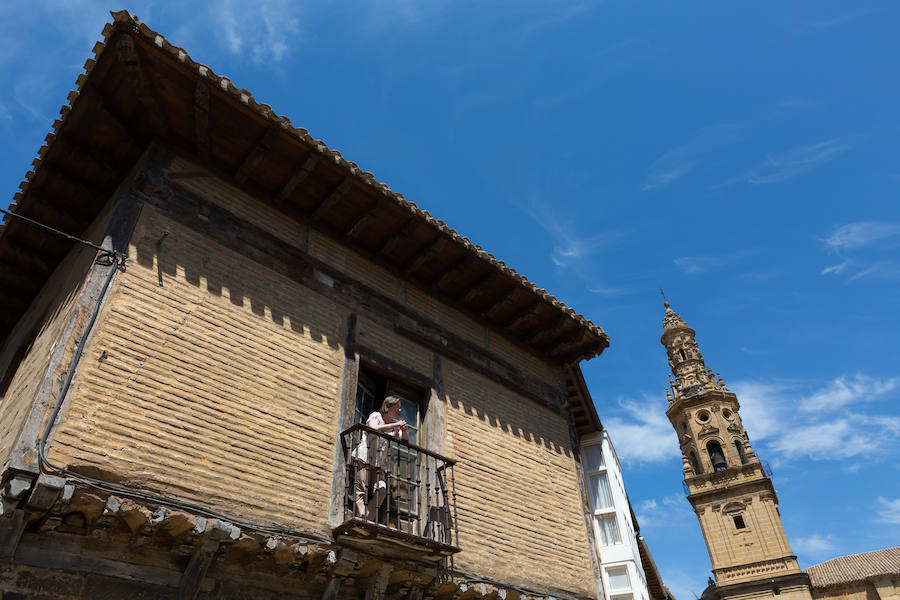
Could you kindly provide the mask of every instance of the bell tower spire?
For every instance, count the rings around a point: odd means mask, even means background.
[[[707,366],[697,344],[695,331],[664,301],[665,311],[661,341],[666,350],[671,371],[667,415],[677,434],[681,451],[687,498],[697,514],[711,560],[717,597],[723,599],[741,596],[742,600],[770,599],[781,596],[778,600],[811,600],[809,577],[801,570],[788,542],[780,518],[776,493],[769,476],[753,450],[739,413],[740,407],[737,396],[726,387],[723,380]]]

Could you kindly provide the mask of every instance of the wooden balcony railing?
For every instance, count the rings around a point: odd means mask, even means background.
[[[407,547],[419,547],[434,558],[445,557],[459,551],[453,468],[456,461],[387,434],[378,432],[362,424],[357,424],[340,433],[345,466],[344,499],[344,523],[335,530],[336,534],[372,540],[399,540]]]

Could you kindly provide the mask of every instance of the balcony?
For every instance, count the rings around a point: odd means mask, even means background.
[[[345,467],[343,523],[333,530],[335,541],[376,554],[436,564],[459,551],[453,470],[455,461],[410,443],[376,431],[362,424],[356,424],[340,434]]]

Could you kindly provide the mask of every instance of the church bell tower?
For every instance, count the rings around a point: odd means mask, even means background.
[[[714,592],[721,599],[739,596],[743,599],[774,598],[789,600],[811,600],[808,575],[801,570],[788,542],[780,518],[776,493],[763,465],[754,452],[740,416],[738,398],[705,363],[695,339],[695,332],[666,303],[661,342],[666,349],[671,370],[667,415],[677,434],[683,458],[684,482],[689,493],[687,497],[697,515],[709,554],[715,579]]]

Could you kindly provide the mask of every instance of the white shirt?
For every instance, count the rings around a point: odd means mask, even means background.
[[[366,434],[355,449],[353,454],[356,459],[370,464],[377,467],[384,467],[387,461],[389,441],[383,437],[370,434]],[[366,422],[367,427],[377,428],[386,424],[381,413],[378,410],[370,414]],[[387,430],[383,430],[382,433],[389,435],[398,439],[402,437],[402,432],[399,426]],[[373,460],[369,460],[369,448],[375,448]]]

